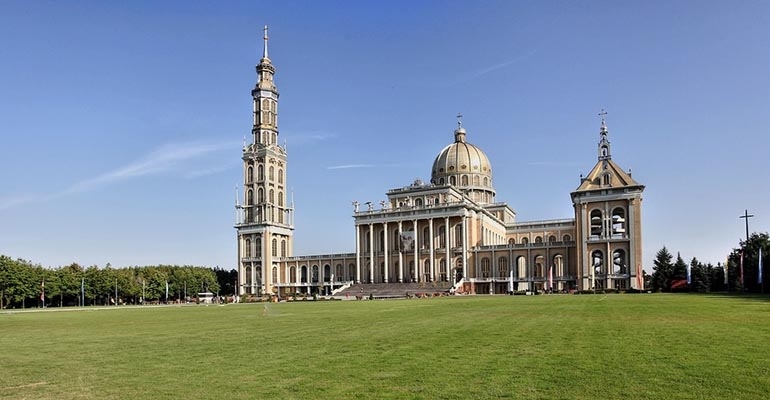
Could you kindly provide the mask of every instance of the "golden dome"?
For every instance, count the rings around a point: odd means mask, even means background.
[[[466,132],[464,128],[460,127],[455,131],[455,142],[443,148],[434,161],[431,178],[431,183],[438,185],[449,184],[454,186],[469,195],[474,200],[480,203],[493,203],[495,194],[492,184],[492,170],[491,165],[486,155],[481,149],[465,140]]]

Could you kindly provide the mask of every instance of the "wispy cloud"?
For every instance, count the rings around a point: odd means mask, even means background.
[[[467,73],[450,82],[448,82],[444,85],[450,86],[476,79],[492,72],[503,69],[510,66],[523,61],[531,57],[537,52],[537,48],[533,48],[522,53],[517,56],[496,64],[481,68]]]
[[[183,176],[187,179],[192,179],[212,175],[220,173],[231,169],[237,167],[240,163],[231,163],[223,164],[223,165],[200,169],[188,172]]]
[[[63,190],[45,195],[22,195],[0,198],[0,210],[7,209],[21,205],[31,203],[45,201],[64,196],[83,192],[121,181],[183,169],[186,162],[204,157],[216,152],[239,148],[239,143],[235,142],[211,143],[191,142],[165,145],[143,157],[127,165],[75,183]],[[226,168],[215,167],[206,170],[202,170],[186,173],[185,177],[191,178],[213,174]]]
[[[170,171],[188,160],[204,156],[214,152],[237,147],[237,142],[227,143],[197,143],[193,142],[163,146],[144,157],[130,164],[112,171],[107,172],[96,177],[77,182],[63,192],[68,193],[76,193],[92,189],[97,187],[128,179]]]

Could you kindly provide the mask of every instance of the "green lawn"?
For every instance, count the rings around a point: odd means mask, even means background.
[[[422,399],[514,398],[615,399],[762,399],[770,394],[770,298],[681,295],[617,295],[496,296],[378,301],[310,302],[236,305],[63,310],[0,313],[0,399],[261,399],[265,398],[364,399],[399,398]]]

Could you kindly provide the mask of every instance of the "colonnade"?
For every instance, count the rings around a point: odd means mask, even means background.
[[[450,226],[450,219],[457,221],[458,217],[445,216],[420,219],[356,223],[356,282],[363,283],[380,283],[413,281],[417,282],[430,282],[438,280],[454,281],[453,269],[462,267],[462,277],[467,276],[468,242],[468,217],[461,216],[458,223]],[[443,226],[444,231],[442,236],[437,236],[435,231]],[[383,272],[378,280],[376,273],[381,267]],[[427,240],[420,232],[427,228]],[[411,263],[408,275],[404,266],[408,263]],[[397,262],[397,269],[392,269],[391,262]],[[460,225],[460,233],[449,227],[456,227]],[[363,277],[362,271],[368,271],[367,277]],[[395,231],[395,237],[390,237],[391,230]],[[375,240],[381,233],[382,241]],[[436,246],[437,239],[442,246]],[[392,250],[391,243],[397,244]],[[411,267],[413,263],[413,274]]]

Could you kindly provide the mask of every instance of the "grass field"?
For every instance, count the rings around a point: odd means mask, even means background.
[[[0,399],[262,399],[266,398],[363,399],[464,399],[468,398],[589,399],[761,399],[770,396],[770,299],[685,295],[560,295],[556,296],[468,297],[381,301],[313,302],[235,305],[62,310],[0,313]]]

